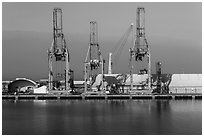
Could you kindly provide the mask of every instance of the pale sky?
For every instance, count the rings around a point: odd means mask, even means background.
[[[143,6],[145,9],[145,15],[146,37],[150,47],[152,58],[152,72],[155,73],[155,61],[163,61],[162,73],[202,73],[202,3],[176,3],[156,3],[158,2],[150,3],[149,2],[143,3],[124,3],[89,3],[91,2],[83,3],[82,2],[76,3],[30,3],[32,2],[24,3],[17,2],[7,3],[3,2],[2,7],[2,76],[3,80],[11,80],[17,77],[26,77],[35,80],[48,77],[47,49],[51,46],[52,38],[52,14],[53,8],[58,7],[62,8],[63,14],[63,31],[68,44],[70,53],[71,67],[74,71],[76,80],[83,80],[83,75],[84,61],[88,46],[89,40],[89,22],[94,20],[98,22],[98,38],[103,57],[106,59],[106,69],[107,71],[108,57],[108,53],[111,49],[118,41],[124,33],[131,23],[136,23],[136,11],[138,6]],[[115,73],[129,73],[128,65],[129,55],[129,48],[132,47],[131,43],[131,39],[129,39],[120,57],[115,70]]]

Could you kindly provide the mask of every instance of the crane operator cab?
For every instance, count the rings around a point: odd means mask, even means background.
[[[56,62],[57,61],[64,61],[65,59],[65,49],[63,49],[57,48],[55,51]]]
[[[145,49],[141,48],[137,48],[137,50],[135,58],[136,61],[142,61],[144,56],[147,54],[147,50],[146,52]]]
[[[90,64],[91,70],[98,69],[100,65],[100,61],[96,59],[92,60],[90,60]]]

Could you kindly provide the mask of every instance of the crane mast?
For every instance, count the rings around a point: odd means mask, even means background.
[[[137,68],[139,68],[138,62],[142,62],[146,64],[146,65],[146,68],[142,70],[139,70],[138,74],[142,72],[148,74],[148,81],[147,79],[148,87],[149,91],[151,88],[151,58],[150,51],[145,35],[145,9],[142,7],[138,7],[137,10],[136,31],[136,38],[134,43],[133,48],[130,49],[130,75],[131,89],[132,92],[133,88],[133,57],[135,57],[135,60],[137,64]],[[147,58],[147,63],[145,63],[144,57],[145,58]]]
[[[91,85],[93,84],[94,70],[97,71],[101,68],[101,76],[102,82],[101,80],[102,92],[104,88],[104,82],[103,78],[104,72],[104,62],[101,54],[100,49],[98,42],[98,38],[97,23],[96,21],[91,21],[90,24],[90,41],[89,46],[85,60],[84,69],[84,77],[85,83],[84,81],[85,93],[86,93],[88,89],[87,83],[88,81],[90,86]],[[91,88],[90,90],[92,90]]]
[[[63,32],[62,23],[62,10],[59,8],[54,8],[53,13],[53,41],[51,47],[48,51],[48,63],[49,67],[48,84],[48,90],[52,90],[58,88],[54,85],[54,82],[59,82],[64,79],[65,83],[65,90],[69,90],[70,88],[70,71],[69,54],[68,47],[67,47]],[[63,65],[64,69],[62,70],[53,70],[53,65],[55,62],[56,66],[58,69],[59,65],[58,67],[59,64]],[[55,71],[55,75],[54,73]]]

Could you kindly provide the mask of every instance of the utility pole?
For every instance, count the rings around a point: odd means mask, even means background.
[[[162,91],[162,87],[161,82],[162,84],[161,79],[161,62],[156,62],[156,68],[157,82],[157,93],[158,91],[161,95]]]

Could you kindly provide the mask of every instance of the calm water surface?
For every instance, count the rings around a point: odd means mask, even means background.
[[[72,100],[74,101],[66,100],[62,101],[53,100],[47,101],[33,100],[31,101],[2,101],[2,130],[3,135],[10,135],[15,134],[40,135],[45,134],[49,135],[64,134],[93,134],[97,135],[102,134],[120,134],[122,135],[139,134],[202,134],[202,100],[131,100]]]

